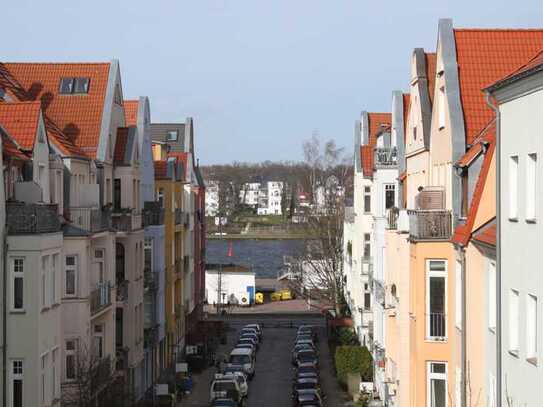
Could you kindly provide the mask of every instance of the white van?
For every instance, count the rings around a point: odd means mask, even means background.
[[[243,348],[236,348],[231,351],[228,361],[227,366],[239,365],[243,367],[243,372],[251,379],[255,376],[255,359],[253,351],[251,349]]]

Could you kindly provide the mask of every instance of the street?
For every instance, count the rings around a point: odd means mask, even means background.
[[[220,348],[219,353],[227,354],[236,343],[239,329],[245,325],[254,322],[258,322],[264,325],[264,339],[257,353],[256,372],[254,379],[250,383],[249,388],[248,407],[287,407],[292,405],[291,392],[293,369],[291,362],[291,351],[296,334],[297,326],[307,323],[319,326],[319,348],[321,371],[321,383],[324,393],[327,397],[325,405],[334,407],[341,406],[341,391],[335,380],[332,363],[328,349],[324,324],[324,320],[320,318],[298,316],[293,318],[280,316],[258,320],[247,315],[246,317],[229,318],[230,328],[228,335],[228,344]],[[196,383],[193,393],[188,397],[184,399],[180,406],[205,407],[209,406],[209,385],[214,372],[212,368],[195,378]]]

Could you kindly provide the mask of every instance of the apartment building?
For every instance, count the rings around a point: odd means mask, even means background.
[[[500,325],[496,328],[501,335],[501,345],[499,356],[501,363],[501,374],[497,376],[498,393],[503,405],[522,405],[535,406],[540,404],[540,393],[538,389],[542,379],[541,356],[541,314],[542,282],[536,265],[541,233],[539,218],[542,212],[541,179],[538,175],[541,171],[540,159],[543,146],[538,136],[542,123],[541,109],[543,97],[543,55],[540,40],[543,31],[535,30],[522,35],[525,39],[522,44],[525,60],[507,72],[486,89],[490,103],[496,108],[497,124],[497,142],[500,147],[496,162],[500,168],[497,182],[498,196],[497,231],[495,240],[498,244],[499,262],[497,274],[499,310],[497,320]],[[540,50],[533,52],[535,46],[539,46]]]
[[[258,207],[257,211],[258,215],[282,215],[282,204],[283,190],[284,186],[283,182],[277,181],[267,181],[264,188],[261,187],[258,202]]]
[[[219,183],[214,180],[209,180],[204,184],[206,185],[205,202],[205,217],[213,217],[217,215],[219,210]]]
[[[261,184],[256,182],[250,183],[245,183],[242,187],[240,191],[240,203],[257,208],[258,208],[258,199],[260,194],[260,190]]]

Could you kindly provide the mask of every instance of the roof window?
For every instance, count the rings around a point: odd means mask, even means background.
[[[170,141],[177,141],[178,137],[178,131],[176,130],[171,130],[167,132],[167,140]]]
[[[65,77],[60,79],[59,94],[87,94],[89,90],[90,78],[86,77]]]

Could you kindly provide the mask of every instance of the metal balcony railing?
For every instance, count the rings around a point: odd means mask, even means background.
[[[183,210],[180,208],[176,208],[174,212],[175,224],[183,224],[184,222]]]
[[[427,315],[427,335],[429,339],[436,340],[444,340],[447,334],[446,330],[447,322],[447,317],[445,313],[431,313]]]
[[[136,213],[131,209],[129,209],[124,211],[120,211],[112,213],[112,228],[117,231],[122,232],[129,232],[141,229],[142,225],[142,214]]]
[[[452,235],[452,216],[451,211],[445,210],[409,210],[408,213],[409,217],[410,239],[415,241],[420,240],[449,240]]]
[[[32,204],[21,202],[6,202],[6,223],[7,233],[12,235],[19,234],[35,234],[59,232],[61,228],[60,221],[57,212],[59,207],[55,204]]]
[[[164,209],[159,202],[150,201],[144,202],[143,217],[143,223],[144,227],[154,225],[164,225]]]
[[[124,280],[117,283],[116,297],[116,301],[119,302],[124,302],[128,300],[128,294],[129,282],[128,280]]]
[[[76,226],[93,233],[105,231],[111,229],[112,226],[111,221],[111,211],[107,209],[76,207],[70,207],[68,215],[70,221]]]
[[[111,286],[109,282],[101,282],[103,283],[98,283],[95,289],[91,291],[90,295],[91,315],[93,315],[97,313],[111,305]]]
[[[374,151],[374,162],[376,167],[380,166],[385,167],[396,166],[398,163],[398,156],[396,147],[377,147]]]

